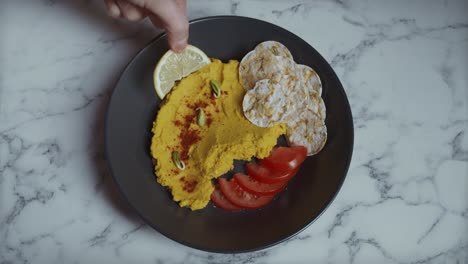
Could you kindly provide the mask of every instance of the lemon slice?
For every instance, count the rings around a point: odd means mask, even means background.
[[[211,61],[208,56],[202,51],[196,47],[189,44],[184,51],[180,53],[176,53],[171,50],[167,51],[160,59],[154,71],[154,77],[153,75],[155,89],[159,97],[163,99],[168,92],[172,89],[176,81],[180,80],[193,72],[212,62]]]

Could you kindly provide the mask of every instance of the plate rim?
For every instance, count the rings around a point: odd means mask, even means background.
[[[285,237],[274,242],[253,248],[240,250],[235,249],[225,250],[220,250],[199,246],[189,242],[174,238],[155,225],[141,213],[137,209],[129,200],[122,187],[115,175],[111,160],[109,159],[110,155],[108,146],[110,145],[109,139],[110,107],[114,97],[117,85],[120,83],[125,73],[138,56],[149,48],[156,42],[167,35],[166,31],[161,33],[149,41],[139,50],[131,58],[120,73],[119,77],[113,86],[111,94],[109,97],[104,120],[104,143],[103,145],[106,163],[113,181],[116,186],[121,197],[129,206],[136,215],[160,234],[172,241],[176,242],[181,245],[191,248],[207,252],[226,254],[233,254],[253,252],[270,248],[288,240],[302,232],[315,222],[329,207],[334,201],[341,189],[347,177],[354,152],[354,122],[350,104],[343,86],[331,64],[314,48],[310,44],[294,33],[280,26],[264,20],[245,16],[227,15],[217,15],[215,16],[208,16],[195,19],[189,21],[189,26],[200,22],[223,19],[241,19],[264,23],[276,27],[293,35],[302,41],[316,52],[331,68],[332,78],[337,80],[340,85],[338,89],[344,100],[349,111],[348,112],[351,126],[350,135],[351,142],[350,146],[351,152],[347,158],[344,173],[337,185],[336,190],[326,202],[326,204],[313,219],[297,231]]]

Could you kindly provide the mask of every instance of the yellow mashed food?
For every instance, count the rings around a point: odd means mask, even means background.
[[[169,188],[175,201],[182,207],[188,207],[193,210],[204,208],[208,203],[214,188],[211,180],[220,176],[233,169],[233,160],[249,160],[253,157],[262,158],[266,157],[277,142],[277,138],[285,132],[286,127],[282,124],[267,128],[256,127],[243,116],[242,103],[245,91],[239,81],[238,72],[239,61],[231,61],[225,64],[216,59],[210,64],[180,81],[167,96],[159,111],[152,130],[153,134],[151,149],[151,153],[155,163],[155,173],[160,184]],[[213,97],[210,80],[217,80],[221,85],[222,92],[218,99]],[[185,170],[178,169],[172,159],[173,151],[178,151],[185,164]],[[201,127],[197,122],[198,109],[202,109],[205,115],[206,123]]]

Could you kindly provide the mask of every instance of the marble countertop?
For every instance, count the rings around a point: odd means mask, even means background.
[[[103,120],[110,93],[120,73],[134,54],[159,33],[146,22],[137,24],[114,20],[106,16],[102,2],[98,0],[52,0],[26,1],[4,0],[0,5],[0,263],[343,263],[468,263],[468,15],[468,1],[357,1],[335,0],[299,1],[225,1],[189,0],[188,13],[190,18],[227,14],[249,16],[272,22],[297,34],[317,49],[331,64],[343,83],[353,111],[355,128],[355,149],[348,176],[337,198],[316,222],[293,239],[269,249],[245,254],[213,254],[188,248],[166,238],[143,223],[121,199],[108,173],[103,153]]]

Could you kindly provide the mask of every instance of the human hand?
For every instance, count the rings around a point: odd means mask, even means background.
[[[188,35],[188,21],[186,13],[186,0],[105,0],[108,12],[113,17],[123,17],[131,21],[138,21],[148,17],[156,27],[162,28],[166,31],[170,48],[175,51],[178,52],[182,51],[187,45]]]

